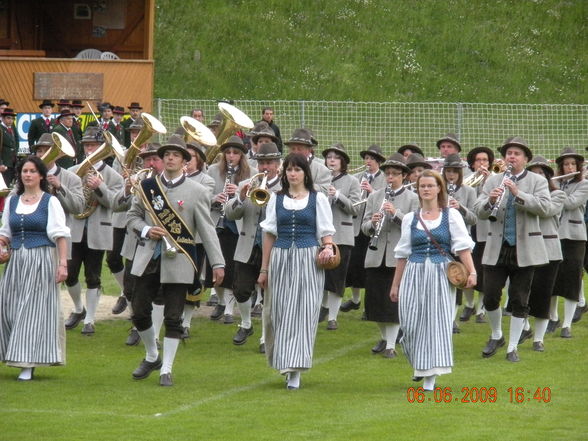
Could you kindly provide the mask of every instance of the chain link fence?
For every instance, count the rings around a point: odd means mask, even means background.
[[[274,121],[280,128],[283,140],[287,140],[294,129],[301,127],[310,128],[315,134],[321,150],[337,142],[341,142],[349,153],[354,165],[362,163],[358,153],[374,143],[379,144],[387,155],[393,154],[402,144],[417,143],[429,157],[438,157],[435,141],[449,132],[456,133],[463,147],[463,155],[472,148],[484,145],[496,150],[509,136],[523,136],[535,154],[540,154],[550,159],[555,159],[564,147],[572,147],[583,154],[588,143],[588,105],[544,104],[430,103],[358,102],[324,101],[296,101],[280,100],[270,101],[248,100],[237,100],[233,103],[255,122],[261,119],[262,108],[268,106],[274,108]],[[161,98],[155,100],[154,110],[157,116],[170,131],[178,127],[180,116],[189,115],[192,109],[199,108],[205,112],[205,122],[210,122],[218,111],[216,100],[165,99]]]

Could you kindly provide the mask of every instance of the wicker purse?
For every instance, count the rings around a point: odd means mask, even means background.
[[[329,270],[337,268],[339,266],[341,258],[338,246],[334,242],[332,243],[333,249],[333,256],[328,263],[324,264],[319,263],[319,255],[324,248],[324,246],[319,247],[316,258],[316,263],[318,267],[325,270]]]

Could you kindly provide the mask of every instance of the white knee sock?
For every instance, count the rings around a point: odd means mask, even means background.
[[[255,285],[256,293],[256,301],[254,306],[256,306],[259,304],[261,304],[263,298],[262,293],[262,288],[257,284]]]
[[[358,304],[359,304],[361,300],[360,289],[361,288],[352,288],[352,299],[353,303]]]
[[[215,291],[218,298],[218,305],[226,305],[225,297],[224,294],[225,288],[219,287],[215,288],[212,288],[216,290]],[[211,294],[212,296],[212,292],[211,290]]]
[[[517,349],[517,347],[523,328],[525,319],[513,316],[511,316],[510,324],[509,337],[508,347],[507,352],[510,352]]]
[[[113,276],[117,282],[122,292],[122,291],[124,287],[124,268],[123,270],[116,273],[112,273]]]
[[[458,312],[459,304],[458,306],[455,302],[453,305],[453,321],[455,321],[457,314],[457,310]]]
[[[195,308],[195,306],[190,304],[186,304],[184,305],[183,318],[182,327],[190,328],[191,326],[191,322]]]
[[[179,343],[180,340],[176,338],[172,338],[164,337],[163,342],[163,349],[162,366],[160,374],[171,373],[173,364]]]
[[[582,280],[580,289],[578,305],[580,307],[584,307],[586,303],[585,299],[584,290],[584,284],[583,280]]]
[[[476,315],[483,313],[483,304],[484,296],[483,292],[479,292],[478,295],[478,300],[476,310]]]
[[[81,297],[81,285],[79,282],[74,285],[70,287],[67,287],[68,292],[73,302],[74,306],[74,312],[77,313],[81,313],[83,310],[83,303]]]
[[[436,375],[430,375],[432,376],[428,376],[424,377],[423,388],[425,390],[430,391],[434,390],[435,387]]]
[[[299,371],[293,371],[288,374],[288,379],[287,386],[299,388],[300,386],[301,372]]]
[[[98,288],[86,289],[86,307],[87,311],[86,316],[84,320],[84,324],[94,323],[94,321],[97,310],[100,297],[100,289]]]
[[[153,326],[155,333],[155,338],[157,339],[159,338],[164,319],[164,305],[152,304],[152,320]]]
[[[544,336],[546,332],[549,320],[547,319],[535,319],[535,323],[534,342],[543,342]]]
[[[525,318],[524,321],[523,330],[528,331],[530,328],[530,323],[528,318]]]
[[[463,291],[463,295],[465,302],[465,306],[471,308],[475,307],[474,306],[474,290],[472,289],[464,289]]]
[[[549,314],[549,319],[553,321],[557,321],[559,319],[558,310],[558,296],[553,296],[551,297]]]
[[[328,319],[329,321],[333,320],[337,320],[338,313],[342,302],[342,297],[341,297],[334,293],[326,290],[328,299],[328,310],[329,308]]]
[[[153,362],[156,361],[159,355],[159,352],[157,348],[155,330],[153,326],[143,331],[138,331],[145,348],[146,352],[145,360],[149,362]]]
[[[382,340],[386,340],[387,335],[386,332],[386,323],[380,322],[376,322],[380,330],[381,338]]]
[[[386,323],[386,349],[395,349],[396,340],[397,338],[400,327],[400,325],[395,323]]]
[[[248,329],[252,327],[251,318],[251,297],[243,303],[237,302],[238,308],[240,312],[241,318],[241,327]]]
[[[486,313],[488,317],[492,333],[491,338],[496,340],[502,338],[502,331],[501,326],[502,312],[500,307],[493,311],[487,311]]]
[[[234,307],[236,301],[233,294],[232,290],[228,289],[225,288],[224,292],[225,304],[226,302],[225,314],[229,315],[233,315]]]
[[[564,319],[562,324],[562,328],[571,327],[572,321],[578,302],[567,299],[564,299]]]
[[[260,344],[264,344],[265,342],[265,317],[264,319],[265,314],[262,313],[261,318],[261,332],[260,341],[259,339]]]

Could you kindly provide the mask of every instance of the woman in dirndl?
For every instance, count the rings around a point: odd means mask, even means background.
[[[445,256],[451,253],[457,253],[461,261],[466,267],[469,273],[466,287],[473,287],[476,282],[476,274],[471,254],[474,244],[469,235],[462,216],[456,209],[447,207],[447,197],[443,178],[436,172],[427,169],[417,180],[418,195],[421,205],[420,209],[403,217],[401,237],[395,249],[397,261],[396,270],[390,291],[391,300],[399,302],[400,325],[403,331],[403,349],[414,371],[413,380],[420,381],[424,378],[424,390],[434,390],[436,376],[450,373],[453,365],[452,330],[456,288],[449,283],[446,272],[448,260]],[[423,225],[425,225],[444,253],[437,249]]]
[[[66,238],[71,235],[59,200],[48,193],[47,168],[38,157],[29,157],[17,166],[17,178],[16,193],[7,198],[0,229],[0,260],[4,262],[9,260],[0,284],[0,359],[10,366],[22,368],[17,380],[30,382],[34,377],[34,369],[39,366],[65,365],[65,331],[62,317],[58,284],[67,278],[67,249]]]
[[[308,161],[303,155],[292,153],[284,159],[281,180],[282,190],[276,194],[272,193],[267,207],[265,220],[260,224],[264,232],[262,262],[258,284],[265,289],[263,310],[265,325],[265,347],[269,365],[287,377],[287,389],[294,390],[299,389],[301,373],[312,367],[313,352],[325,279],[325,272],[317,266],[317,252],[319,263],[328,263],[333,257],[332,237],[335,232],[332,221],[332,213],[327,197],[315,191]]]

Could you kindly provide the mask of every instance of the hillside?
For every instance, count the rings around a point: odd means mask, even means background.
[[[532,0],[508,1],[424,0],[240,1],[186,1],[158,0],[156,18],[156,97],[175,98],[291,99],[373,101],[507,102],[532,103],[588,103],[588,2],[581,0]]]

